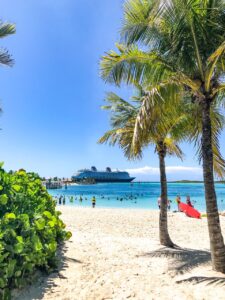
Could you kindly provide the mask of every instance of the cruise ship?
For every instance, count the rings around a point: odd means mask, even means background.
[[[120,171],[112,171],[111,168],[107,167],[105,171],[98,171],[96,167],[92,166],[91,169],[84,169],[80,170],[75,174],[72,177],[72,181],[76,182],[91,181],[93,180],[95,183],[112,182],[129,182],[133,181],[136,177],[130,177],[129,173],[128,172]]]

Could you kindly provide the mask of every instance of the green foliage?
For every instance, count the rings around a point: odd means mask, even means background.
[[[101,64],[101,76],[107,82],[118,85],[125,84],[142,87],[146,94],[143,100],[135,121],[135,129],[133,143],[138,143],[147,127],[156,103],[161,106],[163,102],[169,102],[174,105],[171,100],[186,104],[190,102],[195,104],[195,108],[191,108],[189,122],[182,122],[185,132],[191,131],[187,139],[195,144],[200,162],[202,161],[201,141],[202,137],[202,103],[206,102],[210,103],[211,109],[213,163],[215,175],[221,179],[225,177],[225,161],[220,153],[219,137],[224,125],[224,119],[219,111],[224,108],[225,90],[225,2],[220,0],[212,1],[189,0],[185,1],[181,0],[162,1],[156,0],[126,0],[124,6],[124,18],[121,30],[121,44],[116,44],[117,50],[111,50],[102,57]],[[189,123],[194,124],[190,129]],[[115,142],[115,131],[113,137]]]
[[[48,193],[37,174],[31,173],[27,173],[23,170],[8,173],[3,170],[1,164],[0,169],[0,299],[10,299],[10,289],[15,287],[19,288],[31,280],[33,273],[38,269],[49,272],[56,267],[56,250],[59,243],[71,237],[71,233],[66,231],[64,223],[59,218],[60,213],[55,211],[55,203],[52,198]]]

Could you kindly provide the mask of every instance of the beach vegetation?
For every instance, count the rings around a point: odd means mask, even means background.
[[[0,171],[0,299],[10,299],[10,290],[13,288],[20,288],[32,280],[34,274],[38,270],[49,272],[56,268],[57,264],[56,252],[59,244],[70,238],[71,233],[65,230],[65,226],[60,217],[60,213],[55,210],[56,205],[52,198],[42,184],[40,177],[34,173],[28,173],[24,170],[20,170],[12,173],[8,173],[3,169],[1,164]]]

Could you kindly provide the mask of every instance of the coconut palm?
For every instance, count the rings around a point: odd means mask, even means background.
[[[213,1],[209,0],[202,1],[198,0],[170,0],[166,1],[152,0],[129,0],[125,2],[124,15],[124,24],[121,31],[121,35],[125,45],[118,45],[119,52],[111,51],[104,56],[101,64],[102,76],[105,80],[119,84],[122,82],[131,83],[135,81],[140,82],[153,98],[159,98],[162,90],[172,94],[174,90],[179,90],[180,99],[191,98],[201,112],[201,153],[203,164],[203,172],[210,244],[213,268],[218,271],[225,273],[225,247],[220,225],[217,202],[214,183],[212,134],[211,111],[213,103],[223,102],[225,86],[224,80],[225,70],[225,2],[220,0]],[[136,133],[133,139],[138,139],[141,129],[150,117],[149,104],[149,98],[142,102],[142,107],[136,120]],[[143,50],[137,48],[141,46]]]
[[[132,97],[130,102],[124,100],[114,93],[108,93],[106,99],[107,105],[101,107],[111,112],[111,125],[112,129],[108,131],[100,138],[99,143],[108,143],[113,146],[117,143],[123,150],[125,156],[129,159],[142,158],[142,150],[150,145],[155,146],[155,150],[159,158],[161,193],[161,200],[159,226],[160,243],[165,246],[174,247],[168,232],[167,217],[167,183],[166,176],[165,159],[167,155],[174,155],[182,159],[183,154],[178,143],[186,139],[194,140],[196,145],[199,156],[199,160],[201,160],[201,149],[199,145],[200,135],[201,131],[200,127],[201,121],[199,117],[200,113],[193,103],[179,103],[175,97],[172,107],[170,102],[164,102],[159,105],[159,101],[152,103],[151,109],[152,114],[147,127],[141,133],[138,140],[133,140],[135,132],[135,123],[143,100],[147,96],[143,89],[139,87],[137,96]],[[225,124],[225,120],[218,107],[213,106],[211,113],[213,128],[213,135],[214,165],[215,172],[219,178],[224,177],[225,163],[218,148],[217,138],[218,132],[220,132]],[[196,114],[195,123],[191,122],[194,114]]]
[[[160,180],[161,188],[161,199],[159,225],[159,229],[160,243],[165,246],[171,247],[175,246],[169,235],[167,223],[167,200],[168,202],[166,173],[165,162],[166,155],[174,155],[182,159],[182,152],[178,144],[184,137],[183,131],[178,134],[176,127],[182,122],[183,116],[166,103],[161,103],[160,106],[152,104],[152,116],[151,120],[137,141],[133,144],[133,137],[135,133],[135,124],[137,116],[143,100],[145,96],[142,89],[138,96],[132,97],[132,101],[130,102],[125,101],[114,93],[108,93],[106,100],[109,104],[101,108],[110,110],[111,114],[111,130],[107,131],[99,141],[101,143],[109,142],[110,145],[118,144],[123,150],[125,155],[128,159],[141,158],[143,149],[144,148],[150,145],[154,146],[159,159]],[[173,137],[173,132],[176,132],[176,138]],[[174,105],[179,104],[174,101]]]

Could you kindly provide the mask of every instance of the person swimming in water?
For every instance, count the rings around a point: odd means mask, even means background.
[[[95,196],[93,196],[92,201],[92,206],[94,209],[96,204],[96,200]]]

